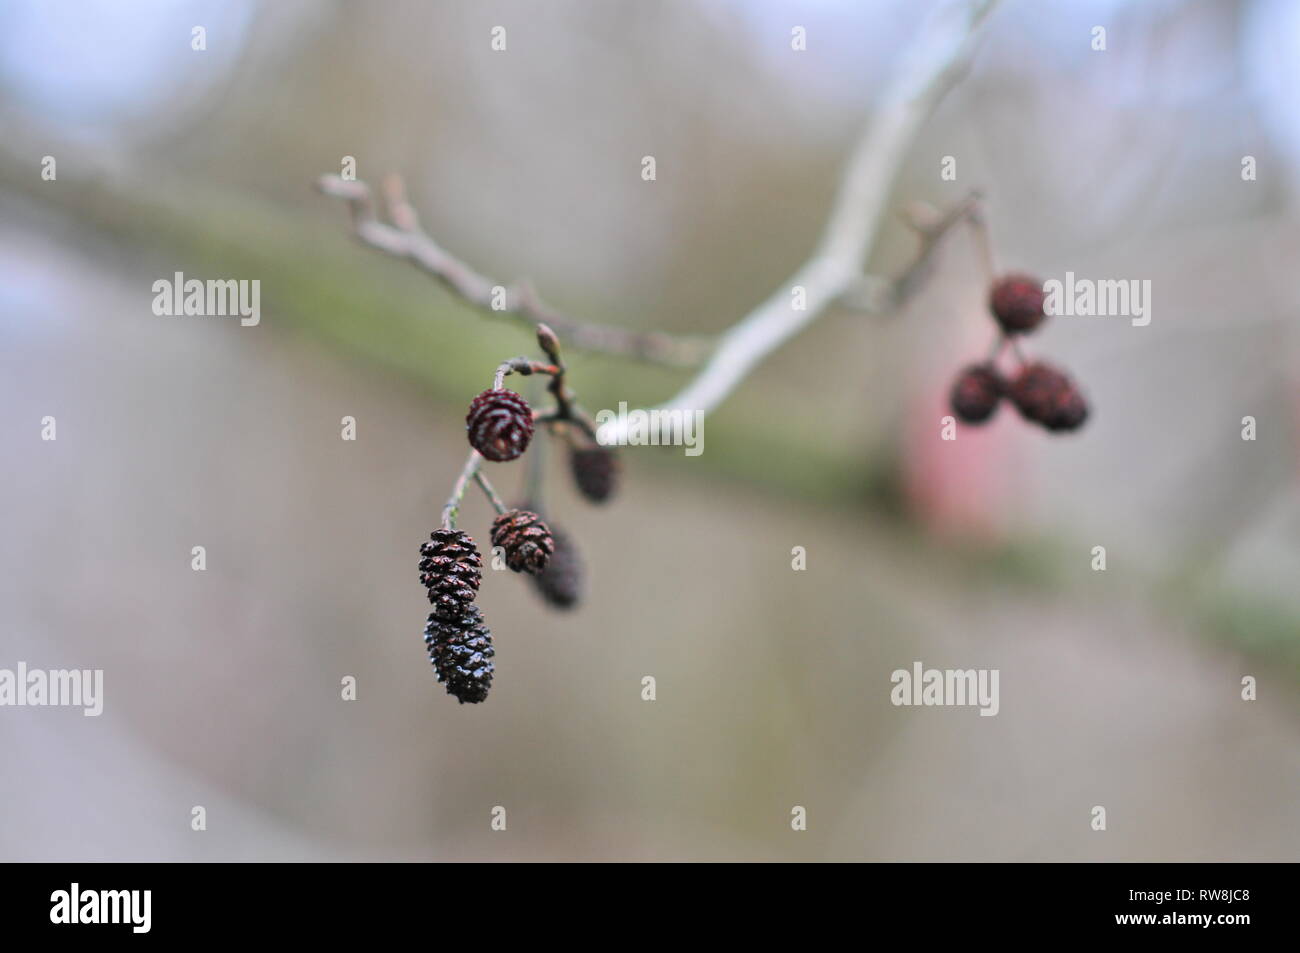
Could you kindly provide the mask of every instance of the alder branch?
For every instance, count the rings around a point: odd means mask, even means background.
[[[989,283],[995,279],[997,271],[983,210],[982,195],[978,192],[973,192],[959,203],[943,213],[923,203],[911,203],[905,213],[906,222],[918,233],[920,244],[916,257],[907,269],[890,287],[893,294],[892,306],[896,307],[913,294],[929,277],[940,241],[957,225],[963,222],[969,224],[974,233]]]
[[[384,184],[384,206],[391,225],[380,221],[369,185],[330,174],[317,179],[318,190],[348,202],[355,237],[373,248],[415,264],[469,304],[490,314],[515,318],[533,327],[550,325],[574,347],[676,366],[703,367],[684,389],[655,409],[712,412],[762,361],[836,304],[881,313],[894,310],[923,282],[940,239],[958,222],[965,221],[976,227],[989,269],[994,268],[977,194],[945,214],[912,210],[911,223],[922,239],[917,257],[901,276],[893,280],[861,273],[883,223],[892,186],[922,124],[967,68],[976,31],[998,0],[955,0],[932,16],[904,57],[852,152],[821,239],[807,262],[759,306],[717,338],[687,337],[586,323],[562,314],[543,302],[527,281],[506,288],[504,309],[493,308],[495,288],[502,287],[444,250],[422,228],[399,177],[389,175]],[[600,428],[601,443],[623,443],[629,416],[623,415]],[[561,415],[595,436],[589,415],[575,411]],[[804,288],[804,310],[794,310],[791,292],[795,286]]]
[[[829,306],[863,288],[862,268],[885,218],[885,209],[894,181],[923,123],[966,69],[977,30],[997,0],[964,0],[941,9],[930,19],[908,52],[864,129],[849,160],[821,240],[808,261],[746,317],[723,334],[706,365],[684,389],[655,409],[710,412],[726,399],[762,360],[820,317]],[[600,427],[602,444],[624,443],[631,415],[622,415]],[[798,285],[804,289],[805,311],[793,309],[791,290]]]
[[[634,330],[579,321],[561,313],[542,301],[528,281],[517,282],[508,287],[481,274],[445,250],[421,227],[415,209],[407,199],[401,178],[392,174],[384,182],[384,206],[391,225],[379,219],[370,187],[365,182],[324,174],[315,183],[319,191],[348,202],[354,234],[363,244],[410,262],[437,279],[464,301],[488,314],[521,320],[531,329],[546,323],[574,348],[619,355],[672,366],[698,367],[713,348],[713,339]],[[504,308],[494,308],[494,288],[505,287]]]
[[[454,529],[463,497],[468,484],[474,479],[480,468],[483,461],[482,455],[472,449],[452,489],[451,494],[442,511],[441,518],[441,527],[445,529]]]

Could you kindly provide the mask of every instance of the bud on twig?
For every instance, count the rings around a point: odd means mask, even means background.
[[[555,365],[561,365],[559,340],[554,331],[547,324],[539,323],[536,328],[537,340],[540,347]]]

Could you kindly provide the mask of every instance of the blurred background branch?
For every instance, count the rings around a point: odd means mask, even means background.
[[[328,174],[317,179],[317,189],[328,195],[344,199],[348,203],[355,237],[371,247],[410,262],[439,280],[466,302],[488,314],[519,318],[531,327],[544,322],[563,335],[573,347],[675,366],[691,366],[700,362],[710,343],[698,337],[681,337],[654,331],[639,331],[580,321],[562,314],[542,301],[529,281],[507,287],[482,275],[441,247],[420,225],[416,211],[407,198],[402,178],[391,173],[384,181],[385,205],[392,225],[379,221],[368,184]],[[496,288],[502,288],[504,293],[498,301]]]

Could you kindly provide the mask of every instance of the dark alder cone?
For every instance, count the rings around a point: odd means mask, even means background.
[[[494,652],[490,631],[484,624],[479,606],[471,604],[458,619],[448,621],[439,619],[436,614],[430,614],[425,631],[425,642],[439,682],[445,683],[448,693],[455,696],[462,703],[478,703],[484,701],[489,691],[494,673]]]
[[[950,404],[955,415],[963,422],[977,424],[988,420],[996,411],[1005,388],[1005,383],[995,368],[988,364],[967,366],[957,377],[950,396]]]
[[[492,545],[503,547],[507,566],[514,571],[535,574],[543,569],[554,550],[553,538],[549,528],[535,512],[513,509],[499,515],[494,521],[492,531]]]
[[[990,295],[990,309],[1006,334],[1028,333],[1038,327],[1045,318],[1044,306],[1045,298],[1041,282],[1031,276],[1020,274],[1015,274],[1001,277],[994,283]]]
[[[1068,391],[1063,395],[1050,416],[1043,422],[1049,431],[1072,431],[1080,428],[1089,416],[1089,408],[1079,389],[1072,384]]]
[[[474,601],[481,582],[482,559],[471,537],[461,531],[449,529],[438,529],[431,534],[431,539],[421,545],[420,582],[428,589],[428,597],[438,618],[448,621],[459,619]]]
[[[554,551],[547,563],[545,569],[533,576],[533,583],[538,592],[548,604],[561,609],[573,609],[580,601],[584,592],[585,573],[581,556],[569,535],[557,528],[552,528]]]
[[[534,428],[531,407],[518,393],[505,389],[490,389],[481,393],[472,401],[466,418],[469,444],[487,460],[498,462],[513,460],[525,452],[533,435]]]
[[[1050,431],[1067,431],[1077,429],[1088,417],[1088,406],[1075,384],[1061,371],[1045,363],[1035,362],[1025,366],[1010,384],[1008,395],[1024,417],[1040,424]]]
[[[621,470],[621,462],[613,451],[603,447],[597,446],[586,448],[570,448],[570,466],[577,486],[584,497],[593,502],[599,503],[607,501],[616,491]]]

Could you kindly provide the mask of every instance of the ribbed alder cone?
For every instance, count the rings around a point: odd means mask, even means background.
[[[494,520],[492,531],[492,545],[503,547],[507,566],[514,571],[535,574],[543,569],[554,550],[554,543],[551,531],[537,514],[528,510],[513,509],[501,514]]]
[[[435,614],[430,614],[425,631],[425,642],[439,682],[445,683],[448,693],[458,698],[461,703],[478,703],[484,701],[490,688],[494,673],[494,651],[490,631],[484,624],[479,606],[470,604],[458,619],[447,621],[439,619]]]
[[[533,576],[532,581],[537,591],[548,604],[561,609],[571,609],[580,602],[584,593],[585,571],[580,553],[568,534],[552,526],[554,550],[544,570]]]
[[[1011,383],[1008,392],[1012,401],[1025,418],[1040,424],[1050,431],[1067,431],[1076,429],[1084,423],[1088,415],[1087,404],[1078,388],[1063,372],[1043,362],[1035,362],[1025,366]]]
[[[482,559],[471,537],[461,531],[443,528],[432,532],[430,540],[421,545],[420,581],[426,588],[436,616],[444,621],[453,621],[462,617],[465,611],[474,601],[481,582]]]
[[[621,462],[613,450],[597,446],[586,448],[570,448],[569,458],[571,470],[578,488],[584,497],[593,502],[599,503],[607,501],[616,491],[621,471]]]
[[[968,366],[956,377],[950,397],[950,404],[955,415],[965,423],[978,424],[988,420],[996,411],[1005,389],[1005,382],[995,368],[988,363]]]
[[[471,403],[466,419],[469,444],[487,460],[501,462],[512,460],[523,454],[530,443],[534,430],[531,408],[525,399],[515,392],[505,389],[489,389],[479,394]]]
[[[1008,334],[1028,333],[1039,326],[1045,318],[1044,306],[1045,298],[1041,282],[1034,277],[1022,274],[1013,274],[1002,277],[995,282],[990,293],[990,309],[1004,331]]]

